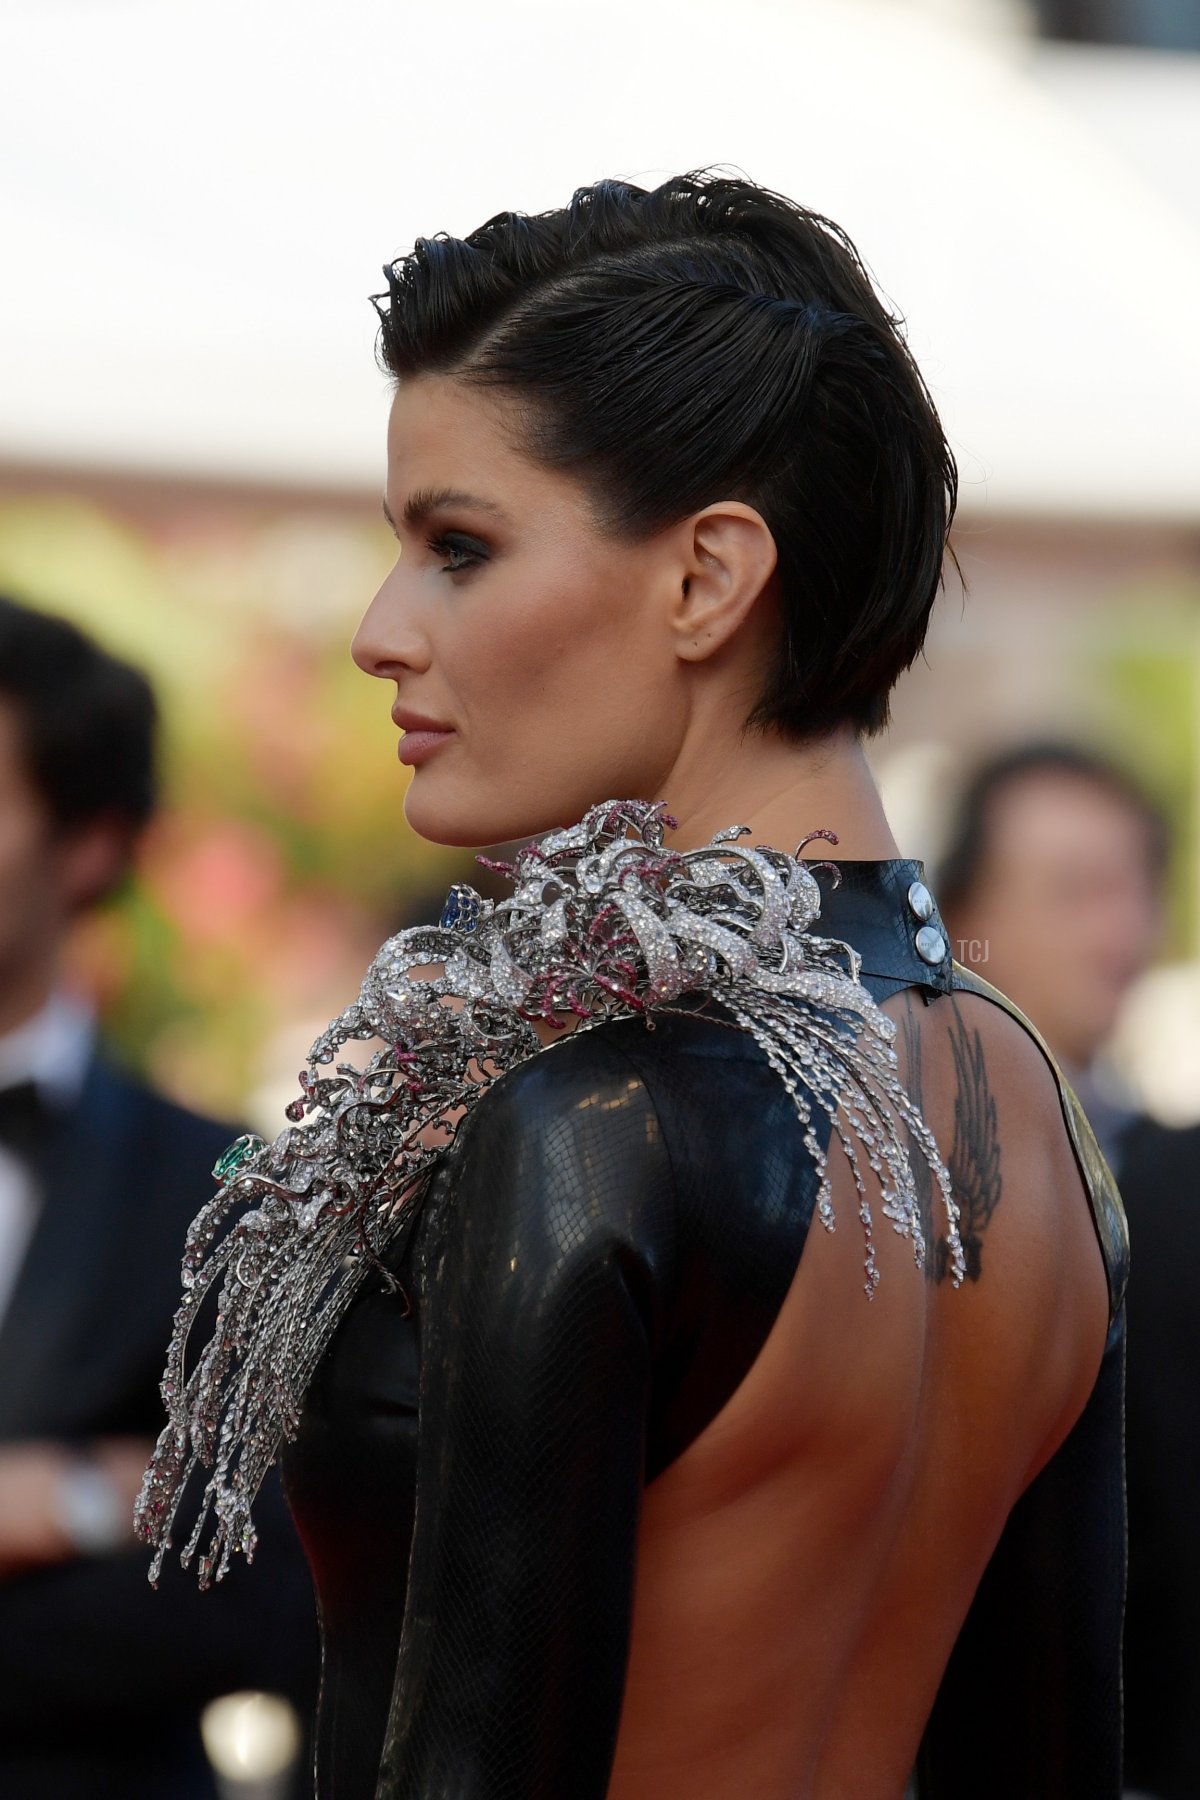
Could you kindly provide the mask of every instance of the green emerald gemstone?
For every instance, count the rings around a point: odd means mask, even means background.
[[[217,1182],[224,1184],[246,1159],[264,1147],[264,1141],[256,1133],[245,1133],[238,1137],[219,1157],[212,1171],[213,1177]]]

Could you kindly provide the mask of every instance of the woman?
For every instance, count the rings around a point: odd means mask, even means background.
[[[464,240],[428,239],[389,270],[380,345],[394,377],[385,504],[401,553],[354,639],[359,666],[394,687],[410,824],[425,837],[460,846],[552,834],[519,858],[510,910],[456,892],[439,931],[403,934],[382,952],[359,1001],[317,1046],[290,1134],[235,1149],[188,1252],[197,1294],[225,1270],[222,1329],[185,1382],[180,1329],[164,1389],[174,1414],[144,1491],[143,1528],[162,1548],[190,1457],[213,1462],[219,1565],[250,1534],[246,1502],[285,1433],[284,1480],[317,1580],[325,1653],[317,1762],[321,1800],[796,1800],[899,1800],[916,1764],[923,1796],[1115,1796],[1119,1766],[1121,1216],[1087,1129],[1030,1027],[953,961],[919,865],[900,859],[861,749],[923,641],[953,507],[954,468],[927,390],[846,237],[827,221],[746,182],[698,174],[645,190],[604,182],[541,218],[501,215]],[[328,1073],[344,1042],[377,1031],[387,1040],[365,1072]],[[258,1203],[223,1240],[218,1223],[233,1198]],[[761,854],[715,835],[742,824]]]

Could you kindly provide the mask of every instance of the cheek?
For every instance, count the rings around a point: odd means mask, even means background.
[[[495,592],[472,615],[450,652],[458,677],[470,689],[460,696],[471,705],[476,730],[496,723],[511,731],[547,723],[549,715],[570,714],[578,728],[592,709],[588,701],[610,706],[632,684],[641,665],[633,622],[611,591],[611,583],[585,582],[566,572],[556,578],[539,580],[506,597]]]
[[[463,742],[418,770],[406,793],[405,814],[416,833],[436,841],[471,845],[499,843],[572,823],[596,802],[615,795],[660,798],[658,787],[678,748],[679,720],[673,704],[670,669],[663,665],[647,608],[638,612],[607,571],[593,582],[557,572],[549,579],[492,586],[445,614],[431,638],[432,672],[462,728]]]
[[[9,877],[22,872],[31,873],[38,862],[48,860],[43,833],[38,829],[36,821],[25,808],[15,805],[10,806],[0,803],[0,870]]]
[[[0,909],[11,919],[21,916],[36,916],[45,908],[54,888],[54,868],[41,835],[22,816],[0,810]]]
[[[1066,976],[1070,958],[1065,955],[1060,921],[1046,892],[1022,883],[1006,887],[992,896],[990,903],[981,908],[979,919],[972,921],[972,929],[988,941],[994,976],[999,985],[1031,986],[1041,992],[1057,990]]]

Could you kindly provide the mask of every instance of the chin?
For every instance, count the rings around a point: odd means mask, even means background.
[[[607,793],[574,803],[558,796],[521,796],[509,787],[506,792],[449,781],[438,784],[428,779],[426,770],[416,769],[411,777],[404,799],[404,815],[411,829],[424,840],[449,847],[476,848],[513,843],[576,823],[594,801],[613,797]]]

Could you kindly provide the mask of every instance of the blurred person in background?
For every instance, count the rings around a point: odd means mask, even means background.
[[[1160,939],[1169,843],[1166,819],[1152,799],[1125,771],[1103,757],[1064,743],[1023,745],[981,765],[964,791],[946,846],[939,886],[943,909],[960,957],[1016,1000],[1046,1037],[1081,1099],[1122,1192],[1133,1236],[1126,1416],[1130,1555],[1125,1649],[1126,1773],[1130,1789],[1163,1800],[1195,1800],[1200,1793],[1200,1457],[1200,1342],[1195,1327],[1193,1267],[1200,1252],[1200,1126],[1171,1129],[1144,1112],[1104,1058],[1124,1000],[1155,954]]]
[[[316,1632],[310,1583],[280,1500],[258,1588],[200,1598],[180,1572],[155,1596],[131,1528],[134,1499],[161,1415],[162,1345],[176,1305],[180,1249],[187,1225],[211,1192],[210,1169],[232,1134],[230,1128],[174,1105],[111,1064],[98,1048],[91,1009],[63,983],[63,954],[75,920],[120,888],[154,804],[155,701],[143,674],[106,654],[72,625],[0,596],[0,1793],[12,1800],[185,1800],[214,1793],[200,1741],[197,1716],[206,1700],[233,1689],[275,1689],[309,1710],[315,1683]]]
[[[1123,1001],[1156,952],[1161,932],[1167,848],[1166,824],[1156,807],[1122,770],[1097,755],[1070,745],[1047,742],[1021,746],[984,762],[966,787],[946,840],[938,890],[961,960],[1010,995],[1045,1035],[1086,1110],[1109,1164],[1118,1172],[1123,1140],[1136,1117],[1136,1103],[1103,1058]]]

